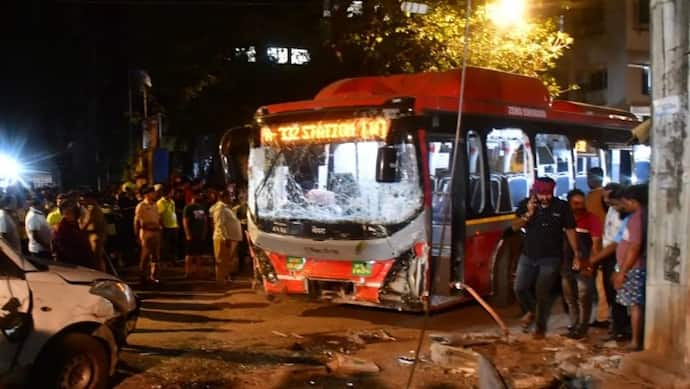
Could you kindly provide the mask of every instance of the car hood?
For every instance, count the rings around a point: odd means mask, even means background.
[[[65,264],[48,264],[49,271],[58,275],[69,283],[92,283],[93,281],[106,279],[117,280],[119,279],[109,274],[84,267]]]

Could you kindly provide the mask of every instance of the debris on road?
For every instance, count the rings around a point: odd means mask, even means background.
[[[352,341],[352,343],[363,344],[379,342],[384,341],[397,341],[397,339],[389,334],[386,330],[382,329],[375,329],[377,330],[364,331],[360,331],[352,333],[348,336],[348,340]]]
[[[346,375],[355,374],[375,374],[380,372],[380,368],[373,362],[364,359],[348,356],[341,354],[336,354],[333,360],[326,364],[327,368],[334,374],[342,374]]]
[[[434,342],[452,346],[467,347],[477,346],[490,344],[501,340],[502,336],[495,332],[476,332],[474,333],[464,333],[460,334],[454,333],[436,333],[429,335],[430,339]]]
[[[300,343],[298,342],[294,342],[289,348],[288,346],[288,350],[293,351],[299,352],[304,351],[306,350],[304,346]]]
[[[480,354],[479,361],[479,389],[509,389],[503,377],[491,360]]]
[[[446,345],[438,343],[431,343],[431,361],[444,368],[453,369],[462,368],[471,368],[476,371],[478,369],[479,355],[471,349]]]
[[[554,382],[559,380],[552,376],[551,377],[540,375],[524,375],[519,377],[512,379],[512,388],[517,389],[529,389],[550,387]]]
[[[401,356],[398,359],[399,364],[410,365],[414,364],[415,360],[415,358],[413,357]]]
[[[287,338],[288,336],[287,334],[277,331],[273,330],[275,331],[271,331],[272,334],[277,336]]]
[[[469,376],[474,375],[477,373],[477,369],[470,367],[458,367],[460,368],[456,368],[449,370],[450,373],[455,374],[462,374],[466,376]]]

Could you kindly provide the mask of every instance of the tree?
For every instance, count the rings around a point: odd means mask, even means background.
[[[464,49],[465,11],[463,6],[442,1],[426,1],[429,5],[429,13],[422,15],[410,15],[400,11],[400,1],[387,0],[364,10],[358,20],[352,23],[353,16],[344,16],[352,22],[341,24],[342,31],[335,44],[345,51],[349,49],[354,57],[363,59],[362,67],[381,73],[440,71],[461,68]],[[556,67],[556,62],[573,43],[573,39],[567,33],[559,31],[555,22],[550,18],[535,19],[510,29],[500,29],[489,19],[486,6],[481,5],[474,8],[468,20],[469,32],[468,65],[490,68],[541,78],[554,96],[559,94],[561,89],[549,72]]]

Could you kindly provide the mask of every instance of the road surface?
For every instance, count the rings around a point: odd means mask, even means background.
[[[219,288],[209,281],[187,281],[173,275],[155,290],[141,288],[138,293],[143,302],[138,328],[129,338],[129,346],[123,350],[118,371],[112,385],[119,389],[147,388],[405,388],[411,368],[405,359],[413,356],[425,319],[425,315],[312,301],[304,297],[280,296],[270,300],[262,291],[253,291],[247,279],[237,281],[230,288]],[[428,335],[432,333],[498,333],[498,328],[488,314],[477,304],[467,304],[431,316],[413,384],[414,388],[469,388],[477,385],[477,375],[470,372],[445,368],[431,362]],[[541,343],[527,342],[520,345],[486,346],[486,354],[494,354],[494,360],[504,374],[509,373],[514,378],[548,375],[544,353],[553,352],[563,344],[563,338],[554,336]],[[359,358],[376,364],[381,370],[375,374],[344,374],[328,370],[324,365],[338,356]],[[517,334],[518,309],[514,307],[498,311]],[[556,315],[553,333],[562,332],[565,321],[564,315]]]

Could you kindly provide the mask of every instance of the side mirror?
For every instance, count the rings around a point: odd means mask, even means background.
[[[383,146],[378,149],[376,165],[376,181],[382,183],[394,183],[400,181],[400,175],[398,155],[398,149],[393,146]]]
[[[246,164],[246,160],[249,153],[250,144],[256,144],[255,138],[257,134],[256,128],[251,126],[243,126],[230,129],[222,136],[219,146],[219,151],[220,159],[226,184],[232,183],[245,182],[247,177]]]
[[[18,307],[20,306],[19,301],[15,298],[13,298],[1,308],[5,311],[9,311],[8,314],[0,319],[0,330],[9,341],[13,343],[21,341],[27,337],[31,331],[33,323],[30,314],[17,311]]]

